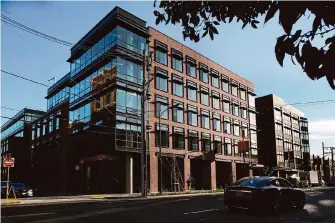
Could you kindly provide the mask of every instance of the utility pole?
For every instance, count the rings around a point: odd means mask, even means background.
[[[334,150],[335,148],[333,147],[330,148],[331,152],[331,158],[332,162],[331,160],[332,164],[332,175],[334,178],[335,174],[334,159]]]
[[[322,150],[323,154],[322,161],[322,166],[324,178],[325,178],[326,174],[325,176],[326,173],[325,164],[325,155],[324,146],[324,142],[322,142]]]
[[[146,138],[146,126],[145,115],[146,113],[145,108],[145,104],[147,95],[146,82],[146,72],[147,68],[146,63],[146,52],[147,51],[143,50],[143,57],[142,66],[143,72],[142,83],[142,87],[141,108],[141,151],[141,192],[143,197],[147,196],[147,157]]]

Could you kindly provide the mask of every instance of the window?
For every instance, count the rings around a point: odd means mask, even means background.
[[[187,75],[191,76],[192,77],[197,78],[196,71],[196,61],[193,59],[189,57],[187,57]]]
[[[247,119],[247,108],[245,107],[241,107],[241,117],[245,119]]]
[[[292,133],[290,129],[285,127],[284,128],[284,134],[288,135],[292,135]]]
[[[218,154],[222,154],[222,138],[219,136],[214,136],[213,144],[214,148],[214,151]]]
[[[167,66],[168,62],[167,61],[167,46],[164,44],[156,40],[155,41],[155,61],[164,65]]]
[[[248,126],[245,124],[243,124],[242,127],[242,137],[244,138],[248,138]]]
[[[231,86],[231,90],[232,94],[233,95],[237,97],[238,95],[238,87],[236,85],[232,84]]]
[[[183,54],[178,51],[177,51],[173,49],[172,50],[172,68],[178,71],[183,72]]]
[[[210,134],[204,133],[202,133],[202,151],[207,152],[209,152],[211,149],[211,139]]]
[[[32,140],[36,139],[35,138],[35,129],[32,129]],[[1,151],[4,152],[6,151]]]
[[[37,126],[37,138],[40,137],[40,123],[38,123]],[[57,120],[58,120],[58,119],[57,118]]]
[[[239,116],[239,105],[234,102],[233,103],[232,105],[233,115],[238,116]]]
[[[212,107],[216,109],[220,110],[220,94],[214,91],[212,91]]]
[[[244,89],[240,89],[240,97],[242,100],[246,100],[246,91]]]
[[[200,80],[205,83],[208,83],[209,81],[208,74],[208,70],[203,68],[202,69],[201,68],[199,72],[200,74]]]
[[[168,98],[157,95],[156,96],[156,116],[157,118],[161,117],[163,119],[168,119],[169,114],[168,103]]]
[[[197,112],[197,108],[195,106],[189,105],[188,106],[188,124],[193,126],[197,126],[197,116],[198,118]]]
[[[276,140],[276,145],[279,147],[283,147],[283,140],[278,138]]]
[[[236,136],[240,136],[240,127],[238,122],[234,122],[233,125],[233,134]]]
[[[173,73],[172,80],[172,91],[173,95],[180,96],[178,97],[183,97],[184,89],[183,78],[174,74]]]
[[[201,97],[200,100],[201,104],[208,106],[209,106],[209,89],[207,88],[205,88],[201,86],[200,89],[200,93]]]
[[[155,134],[156,141],[156,145],[158,148],[161,143],[161,147],[169,148],[169,129],[168,125],[165,125],[161,124],[160,127],[157,123],[156,126],[156,136]]]
[[[299,123],[297,119],[293,118],[292,119],[292,123],[296,125],[299,125]]]
[[[53,116],[50,116],[49,121],[49,133],[50,133],[54,130],[53,127],[54,127],[53,124]]]
[[[210,129],[210,112],[206,110],[202,110],[201,108],[201,127],[206,129]]]
[[[193,82],[189,81],[187,81],[187,87],[188,89],[187,98],[192,101],[197,102],[197,84]]]
[[[174,101],[173,102],[173,121],[181,123],[185,122],[184,121],[184,106],[182,102]]]
[[[231,126],[230,119],[225,118],[224,121],[224,133],[230,134],[231,132]]]
[[[185,147],[185,137],[184,130],[183,128],[173,127],[173,144],[174,149],[179,149],[183,150]]]
[[[281,122],[282,118],[281,111],[276,109],[274,110],[275,112],[275,116],[276,120],[280,120]]]
[[[238,148],[238,140],[234,140],[233,144],[234,154],[236,156],[240,156],[240,154]]]
[[[224,143],[224,155],[232,155],[232,150],[231,139],[227,138],[225,138]]]
[[[111,99],[111,93],[110,92],[106,94],[105,97],[105,105],[107,105],[111,104],[112,100]]]
[[[167,71],[162,70],[156,67],[156,89],[161,90],[165,92],[168,92],[168,75]]]
[[[248,95],[248,101],[249,107],[255,107],[255,98],[250,92]]]
[[[250,124],[252,125],[256,125],[256,114],[252,112],[249,112],[249,116]]]
[[[288,141],[285,141],[284,144],[285,151],[292,151],[292,143]]]
[[[216,88],[219,88],[219,73],[217,71],[213,70],[211,70],[211,85]]]
[[[283,117],[284,120],[289,121],[290,121],[290,116],[286,114],[284,114]]]
[[[257,144],[257,131],[255,130],[250,130],[250,133],[251,143],[256,144]]]
[[[188,147],[190,151],[198,151],[198,132],[196,131],[188,130]]]
[[[216,131],[221,132],[221,119],[220,114],[213,113],[213,130]]]
[[[278,131],[282,131],[282,125],[277,123],[275,123],[275,129]]]
[[[230,113],[230,102],[229,98],[227,98],[223,96],[223,111],[227,113]]]
[[[221,77],[221,83],[222,89],[223,91],[228,93],[229,91],[229,78],[225,76],[222,74]]]

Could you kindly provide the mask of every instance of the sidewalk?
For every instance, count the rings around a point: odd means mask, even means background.
[[[119,200],[133,200],[137,199],[142,200],[151,199],[149,200],[158,199],[171,199],[181,197],[199,196],[203,196],[208,195],[206,196],[214,195],[223,194],[223,192],[217,192],[205,193],[207,192],[202,193],[198,192],[198,193],[173,194],[165,195],[155,195],[146,197],[142,197],[141,194],[106,194],[90,195],[68,196],[64,196],[42,197],[22,198],[18,199],[1,199],[1,206],[4,207],[22,206],[29,205],[55,204],[65,203],[92,202],[105,199],[108,200],[112,199]]]

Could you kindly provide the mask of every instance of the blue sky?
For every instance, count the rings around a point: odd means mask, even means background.
[[[2,9],[11,13],[1,12],[5,15],[32,28],[64,40],[75,43],[82,37],[111,10],[116,6],[120,7],[147,21],[147,25],[155,28],[199,52],[232,71],[253,82],[258,96],[274,93],[289,103],[304,102],[334,99],[334,92],[328,85],[327,80],[312,81],[305,75],[299,66],[294,66],[289,58],[285,59],[284,68],[280,67],[275,58],[274,49],[276,38],[284,33],[278,23],[278,19],[274,19],[258,29],[246,28],[241,31],[241,24],[222,24],[218,29],[220,34],[212,41],[208,38],[201,40],[199,44],[183,40],[181,26],[163,25],[155,26],[155,18],[153,14],[153,1],[147,2],[115,2],[1,2]],[[70,55],[70,48],[35,36],[5,24],[1,21],[1,69],[47,84],[49,79],[53,77],[59,79],[70,70],[70,66],[66,61]],[[1,73],[1,105],[16,109],[27,107],[46,109],[46,88],[5,74]],[[311,152],[320,153],[322,140],[328,145],[335,145],[335,104],[328,104],[308,106],[296,106],[310,121]],[[13,116],[15,112],[1,108],[2,116]],[[304,29],[308,28],[311,21],[302,21],[298,25]]]

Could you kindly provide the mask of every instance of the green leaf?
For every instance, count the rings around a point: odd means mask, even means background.
[[[158,16],[156,19],[156,23],[154,24],[158,25],[160,22],[160,18]]]
[[[251,26],[256,29],[257,29],[257,27],[255,23],[251,22]]]
[[[155,16],[159,16],[161,14],[156,10],[155,9],[154,14]]]
[[[279,8],[278,6],[278,2],[273,2],[270,7],[266,15],[265,19],[264,24],[268,21],[273,18],[274,14],[275,15]]]
[[[231,16],[229,19],[229,23],[231,23],[234,17],[235,16]]]
[[[314,20],[313,24],[312,33],[312,39],[313,41],[316,32],[318,28],[321,24],[321,19],[320,17],[316,17]]]
[[[203,34],[201,38],[205,37],[208,33],[208,28]]]
[[[220,25],[221,24],[217,21],[212,22],[216,25]]]
[[[296,32],[292,37],[292,41],[295,42],[300,36],[302,32],[302,30],[297,30]]]
[[[218,34],[218,32],[216,28],[217,27],[212,26],[212,29],[213,33]]]
[[[252,23],[256,24],[261,23],[259,21],[255,20],[253,20]]]
[[[243,30],[245,27],[248,23],[249,22],[244,22],[243,26],[242,27]]]
[[[214,39],[214,35],[212,30],[209,30],[209,34],[212,41]]]
[[[286,37],[285,35],[282,36],[277,39],[277,42],[275,48],[275,52],[276,58],[279,64],[283,67],[283,61],[285,56],[285,52],[282,48],[283,46],[283,42]]]

